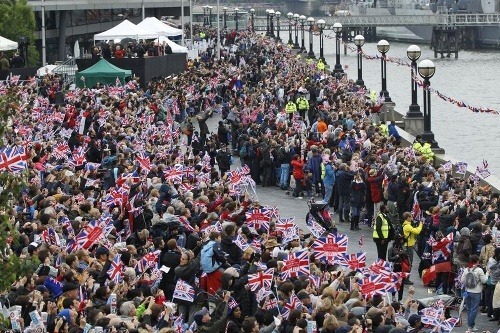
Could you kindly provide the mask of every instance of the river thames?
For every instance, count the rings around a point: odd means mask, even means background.
[[[447,154],[458,160],[466,162],[475,169],[485,158],[489,163],[489,170],[495,177],[500,177],[500,154],[497,149],[500,145],[500,114],[475,113],[467,108],[463,108],[441,99],[435,94],[431,94],[432,128],[439,146],[445,149]],[[436,66],[436,72],[431,81],[431,87],[448,97],[474,107],[490,108],[500,112],[500,99],[499,95],[500,83],[498,76],[500,72],[500,51],[489,50],[460,51],[458,58],[434,58],[434,54],[427,44],[418,45],[422,51],[420,60],[431,59]],[[387,88],[398,112],[404,114],[411,103],[411,71],[409,67],[387,62]],[[368,89],[381,91],[381,70],[380,59],[371,60],[363,58],[363,78]],[[356,52],[349,50],[344,56],[344,47],[341,43],[341,62],[349,78],[357,79],[357,65]],[[409,63],[405,53],[410,43],[400,43],[390,42],[389,58],[398,58]],[[335,63],[335,43],[332,32],[329,37],[324,39],[324,52],[327,63],[332,67]],[[369,56],[379,55],[375,43],[366,43],[363,48],[364,53]],[[317,56],[319,53],[319,37],[315,35],[313,48]],[[423,112],[423,91],[418,89],[418,102]],[[282,32],[281,37],[288,40],[288,34]],[[306,32],[306,48],[309,46]],[[353,43],[349,43],[351,48],[355,47]],[[324,32],[326,37],[331,32]]]

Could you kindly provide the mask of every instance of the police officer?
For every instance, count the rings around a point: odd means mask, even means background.
[[[297,113],[297,105],[291,100],[289,100],[285,107],[285,110],[288,116],[290,121],[293,119],[293,116],[296,111]]]
[[[299,115],[303,118],[301,119],[305,119],[305,113],[308,111],[309,107],[309,103],[308,101],[303,94],[300,94],[299,98],[297,98],[296,103],[298,107]]]
[[[373,228],[373,239],[376,245],[377,251],[377,257],[381,259],[386,260],[387,256],[388,245],[391,239],[394,234],[394,230],[390,230],[394,227],[389,223],[388,212],[388,207],[385,205],[381,205],[380,211],[375,220]]]

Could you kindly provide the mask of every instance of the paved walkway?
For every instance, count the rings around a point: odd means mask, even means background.
[[[295,217],[296,224],[306,232],[308,232],[305,221],[305,218],[308,211],[307,199],[296,199],[290,195],[286,195],[286,191],[282,190],[278,187],[263,188],[257,184],[257,193],[260,204],[271,207],[277,206],[281,217],[285,218],[290,217]],[[372,239],[372,228],[366,225],[360,225],[361,231],[351,231],[349,223],[338,223],[338,215],[333,213],[332,208],[332,216],[337,226],[339,232],[345,234],[349,237],[348,249],[348,253],[352,253],[359,252],[358,240],[362,235],[364,239],[362,251],[366,252],[367,258],[367,265],[369,265],[377,259],[377,253],[375,244]],[[416,291],[415,298],[418,299],[434,296],[434,291],[429,289],[423,285],[421,280],[418,275],[418,262],[416,262],[411,273],[411,280]],[[485,314],[479,313],[476,319],[476,327],[478,327],[480,332],[487,331],[494,332],[498,332],[498,326],[496,322],[490,322]],[[211,132],[216,132],[220,115],[214,115],[207,123]],[[466,317],[465,311],[462,315],[463,326],[455,328],[452,332],[464,332],[467,330]],[[238,157],[234,157],[234,162],[232,169],[240,165]],[[405,291],[403,297],[403,301],[407,295],[407,291],[409,286],[405,286]],[[456,316],[458,312],[452,311],[452,316]],[[420,260],[415,255],[415,261]]]

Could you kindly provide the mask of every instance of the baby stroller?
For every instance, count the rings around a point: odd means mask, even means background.
[[[316,202],[313,200],[308,201],[309,211],[306,216],[306,221],[308,221],[311,217],[329,232],[333,231],[334,232],[336,231],[336,227],[332,219],[331,215],[329,211],[329,202]]]

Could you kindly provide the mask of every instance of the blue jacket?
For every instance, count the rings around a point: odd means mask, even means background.
[[[323,181],[324,186],[333,186],[335,182],[336,178],[335,176],[335,172],[333,168],[331,163],[327,163],[326,165],[325,163],[325,175]]]
[[[397,139],[401,138],[401,136],[399,134],[395,124],[389,124],[388,126],[389,136],[392,136]]]
[[[313,155],[308,161],[307,165],[313,176],[313,181],[317,181],[321,180],[321,168],[322,158],[318,153],[317,155]]]

